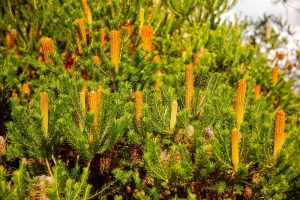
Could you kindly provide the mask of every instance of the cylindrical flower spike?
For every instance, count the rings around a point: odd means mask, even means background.
[[[28,83],[24,83],[22,86],[22,91],[25,95],[29,97],[30,95],[30,93],[31,91]]]
[[[185,102],[187,110],[192,108],[192,104],[194,91],[194,87],[193,72],[193,67],[191,64],[187,64],[185,70]]]
[[[285,118],[285,112],[281,110],[276,113],[275,121],[274,138],[274,148],[273,153],[275,158],[279,153],[283,145],[285,136],[284,130]]]
[[[272,70],[272,81],[273,85],[277,85],[276,84],[278,80],[278,66],[274,66]]]
[[[172,104],[171,116],[170,121],[170,129],[172,133],[174,129],[175,128],[177,116],[178,104],[176,100],[174,100]]]
[[[79,56],[80,55],[84,52],[83,51],[81,44],[80,38],[78,33],[76,33],[76,43],[78,51]]]
[[[152,51],[153,47],[152,43],[153,35],[153,27],[149,25],[146,25],[142,27],[141,32],[142,43],[141,45],[144,51]]]
[[[80,102],[82,109],[85,114],[86,111],[86,92],[85,91],[81,91],[80,94]]]
[[[12,98],[17,99],[18,98],[18,94],[16,90],[17,89],[13,89],[12,94]]]
[[[134,97],[135,111],[137,124],[140,126],[141,125],[142,117],[142,111],[143,97],[143,93],[141,91],[137,91],[134,93]]]
[[[159,55],[155,55],[153,58],[153,62],[160,63],[161,61],[161,59]]]
[[[96,92],[96,102],[95,102],[97,106],[96,107],[96,112],[94,120],[94,124],[97,126],[99,125],[100,115],[101,107],[100,107],[102,99],[102,94],[103,90],[102,86],[99,86],[99,87]]]
[[[141,8],[139,12],[139,17],[140,27],[142,27],[144,23],[144,15],[145,11],[144,8]]]
[[[161,87],[161,83],[160,80],[156,80],[155,79],[154,84],[153,86],[155,90],[157,90]],[[162,75],[161,71],[157,71],[154,76],[157,78],[158,78]]]
[[[100,44],[102,48],[105,46],[106,40],[106,33],[104,29],[102,27],[99,31],[100,35]]]
[[[90,7],[88,4],[87,0],[82,0],[82,5],[86,16],[88,20],[88,23],[91,24],[92,22],[92,15]]]
[[[244,115],[245,105],[246,86],[246,81],[244,80],[239,80],[238,82],[238,86],[236,96],[236,119],[237,127],[240,128],[241,123],[242,125]]]
[[[5,153],[6,151],[6,142],[4,137],[2,136],[0,136],[0,155]]]
[[[42,123],[42,127],[44,132],[44,136],[47,137],[48,137],[48,111],[49,107],[48,98],[48,94],[45,92],[43,92],[39,95],[41,95],[41,109]]]
[[[92,60],[93,58],[93,61],[94,65],[99,66],[100,64],[100,57],[96,55],[97,56],[93,56]]]
[[[272,25],[270,23],[266,23],[265,27],[266,25],[265,30],[265,36],[268,41],[271,37],[272,35]]]
[[[120,57],[120,31],[114,30],[112,30],[110,34],[110,40],[111,44],[110,49],[111,57],[111,61],[115,68],[115,72],[118,73],[119,69]]]
[[[82,40],[85,45],[87,43],[87,39],[86,30],[85,19],[83,18],[79,18],[81,19],[76,19],[75,23],[76,22],[78,24]]]
[[[239,149],[240,135],[239,130],[236,128],[235,127],[232,131],[232,162],[234,170],[237,170],[239,165]]]
[[[49,53],[54,52],[54,42],[52,38],[45,37],[41,39],[41,47],[44,58],[44,61],[49,62],[53,62],[49,56]]]
[[[255,87],[255,98],[257,101],[260,97],[261,95],[261,85],[257,84]]]

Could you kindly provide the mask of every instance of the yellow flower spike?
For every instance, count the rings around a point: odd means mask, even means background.
[[[143,93],[140,91],[136,91],[134,94],[134,98],[135,110],[136,118],[138,126],[141,126],[142,116],[142,111],[143,97]]]
[[[76,43],[78,51],[79,56],[80,55],[84,52],[83,51],[81,44],[80,38],[78,33],[76,33]]]
[[[277,85],[276,84],[278,80],[278,66],[274,66],[272,70],[272,81],[273,85]]]
[[[265,28],[265,36],[268,41],[272,36],[272,25],[270,23],[266,23]]]
[[[283,145],[285,136],[284,130],[285,118],[285,112],[281,110],[277,112],[275,117],[275,121],[274,138],[274,147],[273,154],[275,158],[276,158],[280,151]]]
[[[29,97],[30,95],[30,91],[31,93],[30,87],[28,83],[24,83],[22,86],[22,92]]]
[[[88,4],[87,0],[82,0],[82,5],[86,16],[88,20],[88,23],[91,24],[92,22],[92,15],[90,7]]]
[[[170,129],[172,133],[174,129],[175,128],[177,116],[178,104],[176,100],[174,100],[172,104],[171,116],[170,121]]]
[[[239,149],[240,135],[239,130],[236,128],[235,127],[232,131],[232,161],[233,167],[235,171],[238,169],[239,163]]]
[[[160,80],[156,80],[155,79],[154,84],[153,86],[155,90],[157,90],[161,87],[161,83]],[[158,71],[153,75],[158,78],[162,75],[161,71]]]
[[[41,49],[44,57],[44,61],[48,62],[53,63],[53,62],[49,56],[49,53],[53,53],[54,51],[54,42],[52,38],[45,37],[41,39]]]
[[[141,8],[139,12],[139,17],[140,27],[143,27],[144,21],[144,12],[145,14],[144,8]]]
[[[142,43],[141,45],[144,51],[152,51],[153,47],[152,43],[153,37],[153,27],[149,25],[146,25],[142,27],[141,32],[140,34],[142,39]]]
[[[40,92],[41,100],[41,109],[42,123],[42,127],[44,132],[44,136],[47,137],[48,137],[48,114],[49,106],[48,97],[48,93],[44,92],[42,92],[41,94]]]
[[[237,127],[240,128],[241,123],[242,125],[244,115],[245,105],[246,86],[246,81],[244,80],[239,80],[238,82],[238,86],[236,96],[236,119]]]
[[[93,59],[92,57],[94,65],[99,66],[100,65],[100,61],[101,61],[99,56],[95,55],[97,56],[93,56]]]
[[[81,38],[84,44],[88,43],[87,42],[87,38],[86,29],[85,19],[83,18],[79,18],[81,19],[76,19],[75,23],[76,22],[78,24],[81,36]]]
[[[100,107],[102,99],[102,94],[103,90],[102,86],[99,86],[99,87],[96,92],[96,103],[95,101],[96,106],[96,110],[95,110],[96,112],[94,122],[94,123],[97,127],[99,124],[100,115],[101,107]]]
[[[186,108],[190,110],[192,108],[192,104],[194,91],[193,68],[194,67],[190,64],[187,64],[185,70],[185,100]]]
[[[99,31],[100,37],[100,43],[102,49],[105,45],[106,41],[106,33],[104,29],[102,27]]]
[[[119,69],[120,59],[120,31],[116,30],[112,30],[110,33],[110,42],[111,44],[110,49],[111,57],[111,61],[115,68],[115,72],[118,73]]]
[[[86,111],[86,92],[85,91],[81,91],[80,94],[80,102],[82,109],[85,114]]]
[[[255,87],[255,98],[257,101],[260,97],[261,95],[261,85],[257,84]]]

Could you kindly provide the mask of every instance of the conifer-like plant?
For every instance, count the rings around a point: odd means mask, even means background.
[[[246,86],[246,80],[239,80],[238,83],[236,95],[236,119],[237,127],[239,128],[241,125],[242,124],[245,110],[245,104]]]
[[[120,57],[120,39],[121,41],[120,31],[116,30],[112,30],[110,33],[110,45],[111,63],[114,65],[115,73],[118,73],[119,69]]]
[[[275,120],[274,135],[274,147],[273,154],[275,158],[276,158],[281,150],[282,147],[284,142],[285,135],[284,131],[285,119],[285,112],[282,110],[276,112]]]

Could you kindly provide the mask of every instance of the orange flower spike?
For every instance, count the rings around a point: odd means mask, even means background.
[[[42,127],[44,132],[44,136],[47,137],[48,137],[48,114],[49,110],[48,95],[46,92],[43,92],[39,95],[41,95],[41,109],[42,123]]]
[[[16,90],[17,89],[13,89],[12,93],[12,97],[13,99],[17,99],[18,98],[18,94]]]
[[[141,32],[142,43],[141,45],[144,51],[151,51],[153,50],[153,46],[152,42],[153,38],[153,27],[149,25],[146,25],[142,27]]]
[[[244,80],[239,80],[238,82],[238,86],[236,96],[236,119],[237,127],[239,128],[243,121],[245,107],[245,103],[246,87],[246,81]]]
[[[255,98],[257,101],[260,97],[261,95],[261,85],[257,84],[255,87]]]
[[[93,59],[92,57],[94,65],[99,66],[100,65],[100,61],[101,61],[99,56],[95,55],[97,56],[93,56]]]
[[[110,49],[111,57],[111,61],[115,68],[115,72],[118,73],[119,69],[120,59],[120,31],[114,30],[112,30],[110,34],[110,42],[111,44]]]
[[[232,131],[232,162],[234,170],[237,170],[239,165],[239,149],[240,135],[239,130],[236,128],[235,127]]]
[[[273,85],[277,85],[276,84],[278,80],[278,66],[274,66],[272,70],[272,81]]]
[[[15,42],[10,32],[6,32],[6,45],[8,49],[9,47],[9,49],[15,46]]]
[[[102,27],[99,31],[100,35],[100,44],[102,48],[105,46],[106,40],[106,33],[104,29]]]
[[[81,19],[76,19],[75,23],[76,22],[78,24],[81,36],[81,38],[84,44],[88,43],[87,42],[87,38],[86,29],[85,19],[83,18],[79,18]]]
[[[193,68],[194,67],[190,64],[187,64],[185,70],[185,100],[186,108],[190,110],[192,108],[192,104],[194,91]]]
[[[45,37],[46,38],[42,38],[41,41],[41,46],[42,52],[44,56],[44,60],[47,62],[52,62],[52,61],[49,56],[49,53],[54,52],[54,42],[51,38]]]
[[[143,93],[141,91],[137,91],[134,93],[134,97],[135,111],[137,123],[140,127],[141,124],[142,118],[142,111],[143,97]]]
[[[92,21],[92,13],[89,5],[88,4],[87,0],[82,0],[82,5],[86,16],[88,20],[88,24],[89,22],[91,25]]]
[[[29,97],[30,95],[30,91],[31,93],[30,87],[28,83],[24,83],[22,86],[22,92]]]
[[[160,63],[161,61],[161,59],[159,55],[155,55],[153,58],[153,62]]]
[[[274,138],[274,149],[273,151],[274,157],[277,157],[283,145],[285,136],[284,130],[285,120],[285,112],[281,110],[277,112],[275,117],[275,121]]]

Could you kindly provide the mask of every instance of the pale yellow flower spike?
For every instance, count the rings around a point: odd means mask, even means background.
[[[170,129],[172,133],[174,129],[175,128],[177,116],[178,104],[176,100],[174,100],[172,104],[171,116],[170,121]]]
[[[238,129],[236,128],[235,127],[232,131],[232,162],[234,170],[237,170],[239,165],[239,148],[240,134]]]
[[[244,80],[239,80],[238,82],[238,86],[236,96],[236,118],[237,128],[240,128],[241,123],[242,125],[244,115],[245,105],[246,86],[246,81]]]

